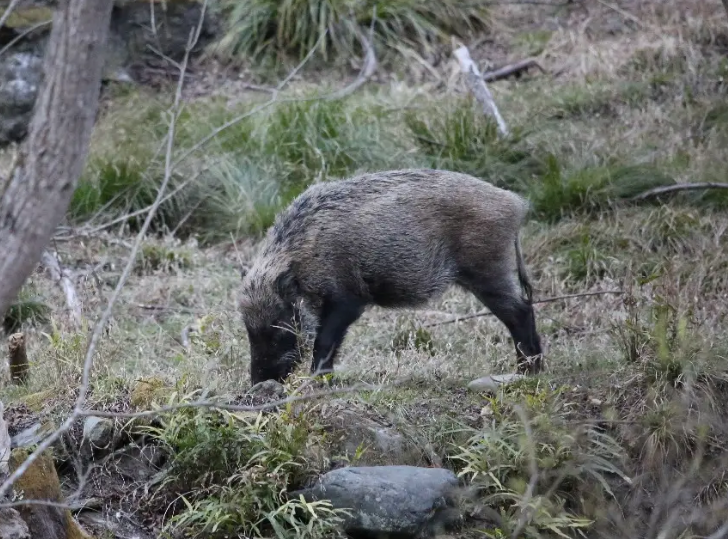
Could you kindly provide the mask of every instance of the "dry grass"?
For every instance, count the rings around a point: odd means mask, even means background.
[[[728,291],[728,219],[723,198],[709,192],[663,205],[606,207],[587,215],[569,214],[553,224],[533,219],[523,231],[524,250],[538,297],[623,288],[626,294],[571,299],[537,306],[537,319],[546,346],[547,368],[538,387],[500,397],[506,403],[537,401],[554,388],[569,388],[553,397],[565,426],[598,421],[628,455],[624,472],[633,479],[632,486],[612,480],[618,506],[595,509],[583,501],[573,506],[597,522],[590,537],[634,536],[636,529],[646,537],[707,536],[726,509],[693,513],[725,492],[726,481],[720,471],[728,455],[724,443],[728,339],[725,334],[725,304]],[[500,64],[534,52],[555,76],[494,83],[492,90],[508,123],[519,128],[533,128],[525,141],[531,150],[556,155],[567,176],[599,166],[648,165],[682,183],[717,178],[726,167],[725,124],[706,122],[724,102],[728,24],[720,2],[659,2],[609,2],[563,8],[549,24],[540,23],[554,8],[510,5],[493,8],[495,46],[483,50]],[[147,239],[147,262],[140,261],[117,309],[94,368],[95,400],[112,403],[114,394],[141,377],[153,376],[237,396],[249,386],[247,341],[235,307],[240,265],[256,252],[252,238],[203,248],[160,237]],[[433,350],[393,350],[392,340],[403,330],[483,309],[472,296],[454,289],[421,311],[369,310],[352,329],[341,351],[337,371],[341,383],[414,377],[413,386],[391,392],[350,397],[350,403],[365,402],[434,446],[446,460],[468,443],[455,427],[485,429],[489,401],[462,389],[467,381],[491,373],[512,372],[516,357],[505,328],[491,316],[429,328]],[[59,329],[28,328],[32,375],[28,389],[2,388],[1,399],[53,388],[67,392],[78,380],[84,339],[63,329],[61,291],[40,272],[31,283],[54,308]],[[127,250],[112,233],[57,244],[63,263],[79,261],[100,268],[77,283],[86,317],[95,319],[115,281]],[[399,82],[411,68],[357,100],[361,114],[394,119],[403,111],[427,111],[451,96]],[[396,157],[417,163],[422,157],[414,143]],[[380,159],[371,152],[350,166],[364,168]],[[96,143],[103,150],[111,124],[101,124]],[[181,346],[181,332],[192,326],[190,349]],[[670,485],[682,477],[678,496],[670,497]],[[696,455],[703,455],[695,473],[689,471]],[[435,66],[446,81],[449,64]],[[317,174],[313,163],[305,174]]]

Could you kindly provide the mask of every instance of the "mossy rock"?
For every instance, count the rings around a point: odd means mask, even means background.
[[[167,399],[173,389],[163,380],[159,378],[153,377],[152,378],[142,379],[137,382],[131,390],[130,399],[131,406],[137,411],[141,411],[150,410],[154,404],[163,404]]]
[[[47,537],[71,539],[90,539],[89,535],[81,529],[72,516],[70,511],[59,508],[37,505],[39,506],[21,506],[18,510],[29,529],[32,537],[43,538]],[[16,481],[13,486],[14,493],[27,500],[33,499],[50,501],[59,503],[63,501],[59,477],[55,468],[53,457],[51,451],[44,451]],[[29,454],[25,449],[14,449],[11,454],[9,463],[12,474],[27,458]]]

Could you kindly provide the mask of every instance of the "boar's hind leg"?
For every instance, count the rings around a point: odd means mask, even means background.
[[[364,310],[361,302],[351,299],[341,299],[337,300],[325,300],[321,313],[320,322],[316,338],[314,342],[313,357],[311,372],[317,374],[325,374],[333,371],[334,359],[349,327],[360,317]]]
[[[514,342],[516,350],[518,365],[517,372],[522,373],[538,373],[541,369],[542,350],[540,340],[535,323],[535,315],[532,305],[521,296],[517,287],[511,282],[501,282],[497,284],[493,282],[483,281],[476,283],[470,283],[466,286],[508,329]]]

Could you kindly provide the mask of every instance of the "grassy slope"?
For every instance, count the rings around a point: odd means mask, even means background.
[[[609,207],[609,198],[645,182],[722,180],[725,168],[725,48],[728,24],[718,1],[706,6],[676,1],[619,3],[631,17],[602,5],[559,14],[562,26],[536,23],[549,9],[530,6],[500,8],[494,46],[482,46],[486,57],[506,60],[538,53],[545,68],[560,75],[491,85],[506,121],[526,137],[509,151],[531,151],[537,161],[513,159],[491,142],[489,127],[477,119],[477,109],[454,98],[456,88],[425,89],[421,84],[390,82],[367,88],[342,104],[279,109],[238,127],[187,163],[178,181],[201,170],[202,185],[223,185],[227,190],[208,198],[195,191],[166,208],[164,227],[220,232],[199,237],[219,242],[206,248],[167,239],[147,240],[146,257],[126,288],[96,362],[94,399],[106,403],[138,377],[159,376],[189,389],[190,380],[221,392],[241,393],[248,384],[246,339],[235,310],[237,264],[255,252],[251,234],[263,230],[288,195],[325,173],[335,176],[366,169],[409,165],[443,166],[476,172],[497,169],[507,185],[525,193],[535,202],[535,218],[524,229],[524,250],[539,297],[620,288],[630,292],[541,304],[536,315],[547,348],[548,372],[523,391],[509,391],[493,401],[461,391],[464,382],[487,373],[512,371],[515,359],[505,328],[489,316],[429,329],[435,354],[411,348],[394,354],[390,340],[412,322],[431,323],[482,309],[475,299],[453,290],[421,312],[369,311],[352,330],[341,352],[339,371],[346,382],[413,375],[419,382],[413,387],[362,398],[380,412],[434,446],[448,465],[484,470],[483,463],[515,463],[515,469],[493,472],[520,493],[528,479],[529,453],[518,437],[523,428],[511,405],[523,404],[534,419],[535,436],[562,433],[544,441],[539,461],[549,481],[561,464],[584,464],[550,502],[597,521],[593,534],[630,536],[634,527],[680,531],[667,515],[686,512],[724,492],[723,465],[726,342],[724,312],[727,272],[725,199],[714,193],[678,198],[667,206]],[[163,133],[157,115],[162,108],[141,92],[115,97],[97,129],[86,179],[73,210],[86,222],[99,206],[92,187],[98,178],[141,178]],[[120,273],[127,248],[102,236],[57,245],[67,264],[79,259],[99,269],[78,285],[87,316],[95,317]],[[50,338],[30,329],[29,352],[35,363],[29,391],[71,387],[78,379],[84,339],[64,331]],[[183,149],[236,112],[250,106],[246,101],[200,98],[190,105],[178,145]],[[587,471],[597,466],[600,448],[632,478],[631,486],[609,475],[619,501],[619,515],[604,513],[604,491]],[[599,417],[625,454],[567,437]],[[494,420],[514,454],[466,440]],[[58,289],[42,275],[34,275],[31,285],[52,305],[64,305]],[[93,219],[95,225],[148,202],[138,194]],[[178,342],[183,328],[199,325],[187,352]],[[683,475],[702,448],[707,458],[687,478]],[[680,498],[665,496],[678,478],[685,478]],[[486,474],[476,481],[487,495],[497,491]],[[560,524],[541,515],[539,532]],[[27,390],[3,389],[0,397],[12,399]],[[485,142],[469,149],[466,138],[476,135]],[[447,459],[467,449],[466,461]],[[477,431],[453,432],[461,423]],[[446,82],[449,65],[437,68]],[[585,435],[590,441],[599,431],[591,427]],[[435,148],[422,140],[437,136]],[[443,125],[441,110],[453,115]],[[218,243],[231,235],[242,241]],[[559,173],[547,162],[553,154]],[[404,80],[418,77],[415,67]],[[497,498],[490,505],[510,506]],[[205,199],[205,212],[194,210]]]

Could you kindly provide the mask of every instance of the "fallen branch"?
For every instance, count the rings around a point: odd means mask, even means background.
[[[673,185],[657,187],[646,191],[635,196],[630,200],[638,201],[668,193],[691,190],[720,189],[728,189],[728,183],[710,182],[703,183],[682,183]]]
[[[361,70],[356,80],[350,85],[338,92],[335,92],[326,97],[326,99],[339,99],[353,93],[369,80],[375,72],[378,66],[377,60],[373,46],[373,41],[374,27],[376,20],[376,7],[375,7],[369,31],[368,39],[360,31],[358,36],[364,50],[366,51]]]
[[[464,46],[460,46],[453,53],[459,62],[461,71],[466,74],[466,81],[471,92],[475,98],[481,105],[485,114],[495,118],[498,126],[499,133],[503,136],[508,136],[508,129],[506,124],[499,112],[492,95],[484,81],[477,66],[471,58],[468,48]]]
[[[545,73],[546,71],[538,62],[535,58],[529,58],[483,74],[482,80],[486,82],[490,82],[504,79],[512,75],[515,75],[527,70],[531,67],[537,67],[540,71]]]
[[[611,290],[609,291],[600,291],[571,294],[542,299],[533,301],[533,304],[538,304],[554,302],[566,299],[612,294],[618,295],[624,292],[621,290]],[[422,328],[429,328],[454,323],[467,320],[485,316],[494,316],[491,311],[487,310],[467,315],[457,317],[449,320],[423,325]]]
[[[57,255],[53,255],[48,251],[44,251],[40,261],[49,271],[53,280],[60,282],[62,288],[64,292],[67,306],[71,316],[75,329],[80,328],[82,321],[82,308],[75,289],[71,272],[69,270],[61,268]]]

